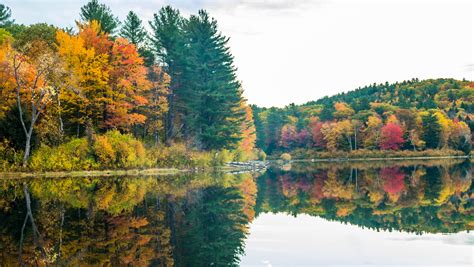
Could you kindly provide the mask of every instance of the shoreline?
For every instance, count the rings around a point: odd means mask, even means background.
[[[135,169],[125,170],[121,169],[113,170],[93,170],[71,171],[59,171],[37,172],[0,172],[0,179],[12,179],[33,178],[38,177],[42,178],[47,177],[55,178],[74,177],[98,177],[121,176],[145,175],[149,176],[156,175],[175,175],[181,173],[187,172],[191,172],[191,169],[185,170],[181,170],[173,168],[151,168],[149,169]]]
[[[59,171],[37,172],[0,172],[0,179],[12,179],[35,178],[35,177],[42,178],[48,177],[53,178],[76,177],[99,177],[122,176],[132,176],[136,175],[153,176],[159,176],[176,175],[182,173],[202,172],[211,171],[221,171],[230,173],[249,172],[258,172],[266,168],[267,164],[282,162],[282,160],[266,160],[268,161],[242,162],[235,162],[229,163],[225,166],[210,168],[190,168],[186,169],[166,168],[133,169],[125,170],[121,169],[113,170],[93,170],[71,171]],[[471,159],[468,154],[463,156],[428,156],[406,157],[388,157],[384,158],[378,157],[372,157],[344,158],[338,157],[334,158],[302,159],[296,159],[288,161],[288,163],[295,163],[340,162],[386,161],[418,160],[461,159]]]
[[[392,160],[396,161],[403,160],[424,160],[447,159],[468,159],[472,157],[468,155],[462,156],[425,156],[403,157],[359,157],[349,158],[351,157],[343,158],[339,157],[333,158],[329,158],[307,159],[295,159],[289,162],[340,162],[345,161],[343,162],[350,161],[379,161]]]

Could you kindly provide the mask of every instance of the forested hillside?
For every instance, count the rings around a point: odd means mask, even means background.
[[[232,150],[238,155],[251,154],[254,147],[255,133],[251,111],[242,95],[243,90],[236,76],[236,69],[228,45],[228,38],[219,31],[217,22],[204,10],[185,18],[178,10],[166,5],[157,11],[149,23],[152,31],[148,32],[139,16],[131,10],[123,23],[117,18],[109,7],[94,0],[90,0],[78,13],[77,28],[64,29],[43,23],[28,25],[18,24],[13,20],[14,12],[4,5],[0,5],[0,142],[0,165],[16,164],[46,166],[50,169],[149,166],[163,165],[162,158],[174,165],[203,156],[186,151],[204,151],[207,159],[217,151]],[[65,160],[77,160],[78,165],[54,165]]]
[[[467,154],[471,152],[471,140],[474,127],[474,85],[472,81],[448,79],[438,79],[422,80],[414,79],[398,83],[375,84],[301,105],[290,104],[284,108],[261,108],[253,106],[254,115],[257,132],[257,147],[271,154],[300,150],[326,151],[330,152],[364,150],[419,150],[449,148],[462,151]]]

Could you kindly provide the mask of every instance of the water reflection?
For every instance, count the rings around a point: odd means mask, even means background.
[[[249,220],[253,217],[253,212],[248,211],[253,205],[255,197],[251,195],[246,196],[246,192],[256,192],[245,187],[249,184],[255,185],[252,175],[211,175],[164,177],[116,178],[94,178],[42,179],[25,181],[1,180],[0,227],[0,261],[2,266],[31,265],[52,265],[81,266],[85,265],[142,266],[181,266],[236,265],[242,253]]]
[[[281,168],[271,168],[264,174],[242,174],[234,175],[218,173],[156,177],[73,178],[15,180],[0,180],[0,262],[4,265],[86,265],[219,266],[238,265],[245,246],[249,223],[261,214],[283,212],[295,215],[304,214],[378,230],[383,229],[419,233],[453,233],[472,229],[474,225],[472,215],[474,210],[473,189],[470,164],[451,162],[411,162],[393,164],[381,163],[295,164]]]
[[[473,187],[470,163],[440,162],[380,163],[358,163],[318,164],[299,164],[289,169],[271,169],[258,179],[258,195],[256,209],[256,214],[270,212],[285,212],[295,215],[302,213],[378,230],[393,230],[418,233],[453,233],[474,228],[474,221],[472,215],[474,211]]]

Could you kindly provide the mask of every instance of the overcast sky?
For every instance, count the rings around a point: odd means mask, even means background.
[[[374,83],[402,81],[416,77],[421,79],[445,77],[474,80],[474,0],[446,0],[442,1],[410,0],[393,1],[385,0],[359,1],[321,0],[175,0],[100,0],[107,4],[120,19],[124,19],[129,10],[133,10],[147,22],[165,3],[181,9],[184,14],[194,13],[199,9],[207,9],[218,21],[223,34],[231,37],[230,44],[239,75],[250,103],[266,106],[283,106],[290,103],[302,103]],[[18,22],[27,24],[39,22],[45,22],[60,26],[74,26],[81,6],[88,0],[1,0],[12,9],[14,19]]]

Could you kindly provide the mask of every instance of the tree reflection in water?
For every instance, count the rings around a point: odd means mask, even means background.
[[[233,175],[220,173],[154,177],[74,178],[42,178],[27,180],[0,180],[0,261],[4,265],[57,265],[204,266],[237,265],[243,252],[249,224],[259,214],[270,212],[283,212],[295,215],[302,213],[378,230],[402,231],[418,233],[452,233],[473,229],[473,189],[470,163],[413,162],[392,164],[371,162],[344,164],[293,164],[291,168],[270,168],[266,173]]]

